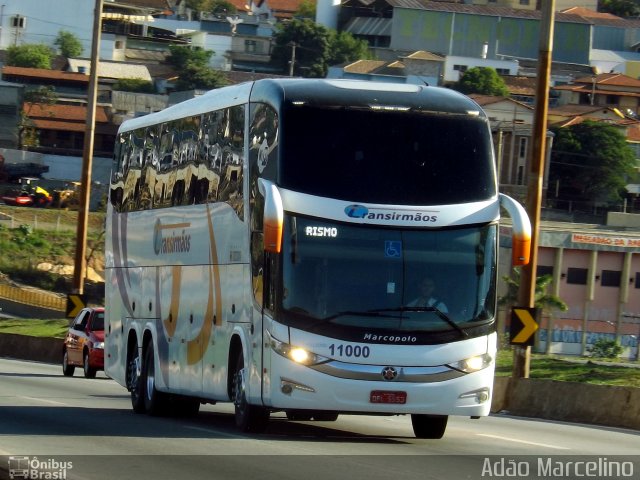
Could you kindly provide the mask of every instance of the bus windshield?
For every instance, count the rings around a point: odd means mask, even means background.
[[[349,108],[322,108],[310,106],[292,106],[284,111],[279,185],[290,190],[350,201],[404,205],[436,205],[465,203],[490,199],[496,195],[495,176],[489,127],[485,119],[466,115],[441,114],[430,112],[383,111]]]
[[[403,230],[329,222],[305,217],[285,216],[282,264],[282,297],[279,320],[290,326],[330,336],[340,336],[349,330],[352,334],[357,330],[397,332],[421,332],[423,337],[431,332],[447,332],[456,337],[466,337],[468,328],[492,323],[495,313],[495,276],[497,228],[495,224],[444,230]]]

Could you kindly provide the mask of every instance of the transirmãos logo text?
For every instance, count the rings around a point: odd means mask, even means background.
[[[190,227],[191,223],[162,224],[159,218],[155,223],[153,245],[156,255],[164,254],[185,253],[190,251],[190,247],[191,235],[187,233],[186,229]]]
[[[380,220],[401,221],[421,223],[430,223],[438,221],[434,211],[424,212],[414,210],[410,210],[377,208],[372,208],[361,205],[354,204],[346,207],[344,211],[348,217],[369,220]]]

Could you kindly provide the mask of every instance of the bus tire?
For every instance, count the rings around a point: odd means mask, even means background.
[[[135,345],[131,351],[131,356],[128,362],[127,384],[129,385],[132,407],[134,412],[139,414],[146,413],[146,409],[144,399],[145,394],[142,380],[139,349]],[[140,369],[140,374],[138,373]]]
[[[142,366],[140,382],[142,383],[143,399],[146,412],[151,415],[157,416],[165,414],[167,410],[167,395],[157,390],[155,386],[155,372],[154,351],[153,342],[149,341]]]
[[[417,438],[430,439],[438,439],[442,438],[445,432],[449,416],[443,415],[412,414],[411,419],[414,433]]]
[[[265,408],[260,406],[252,405],[247,402],[245,390],[244,361],[242,351],[239,352],[233,379],[232,396],[235,408],[235,422],[237,427],[241,430],[245,432],[259,433],[264,432],[267,427],[269,419],[269,411]]]

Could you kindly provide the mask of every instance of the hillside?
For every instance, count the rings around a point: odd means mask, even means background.
[[[69,292],[74,265],[77,222],[77,212],[54,209],[41,209],[25,207],[11,207],[0,204],[0,273],[3,279],[64,294]],[[87,280],[99,288],[103,281],[104,265],[104,212],[91,212],[89,216],[88,237],[86,251],[88,262]]]

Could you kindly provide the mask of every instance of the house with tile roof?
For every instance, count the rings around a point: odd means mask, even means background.
[[[586,77],[576,78],[571,84],[554,86],[551,91],[558,95],[558,105],[582,105],[618,108],[622,113],[636,115],[640,114],[640,80],[623,74],[615,73],[603,73]]]
[[[29,121],[29,128],[35,128],[38,133],[39,146],[30,146],[29,151],[59,155],[83,156],[84,135],[86,128],[87,109],[86,105],[76,105],[60,104],[48,105],[25,102],[22,110]],[[96,108],[94,146],[93,152],[94,156],[111,157],[115,141],[117,126],[111,122],[107,107],[99,105]]]
[[[444,57],[427,52],[420,51],[405,55],[400,55],[397,60],[390,61],[378,60],[359,60],[342,65],[329,67],[328,78],[343,78],[385,82],[386,83],[408,83],[424,85],[439,85],[443,76]]]

